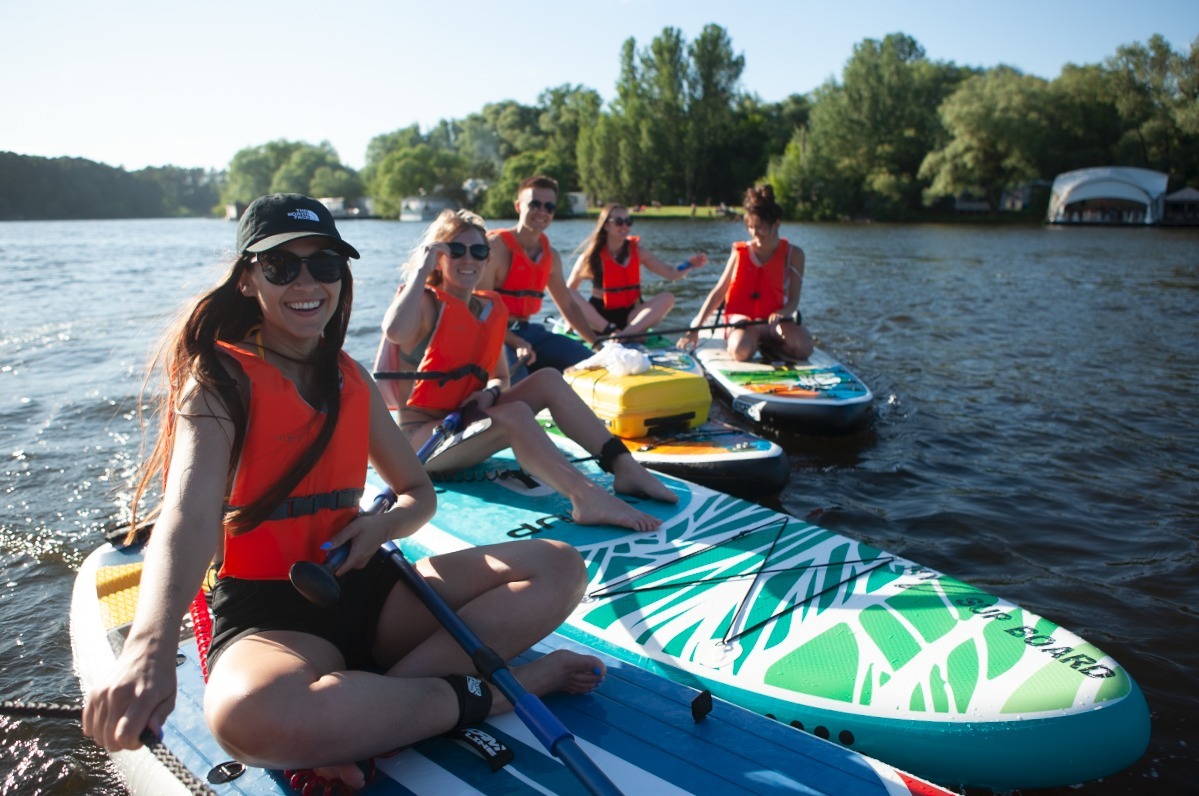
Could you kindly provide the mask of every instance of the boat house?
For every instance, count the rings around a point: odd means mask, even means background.
[[[1199,191],[1191,187],[1186,187],[1164,197],[1164,209],[1162,223],[1166,225],[1189,226],[1199,226]]]
[[[1067,172],[1057,176],[1053,183],[1046,221],[1055,224],[1084,224],[1151,225],[1161,222],[1168,179],[1168,174],[1145,169],[1126,167],[1098,167]]]

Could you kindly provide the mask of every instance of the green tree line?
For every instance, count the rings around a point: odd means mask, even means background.
[[[1199,36],[1185,53],[1174,52],[1162,36],[1121,47],[1101,64],[1066,66],[1054,81],[1028,75],[1006,65],[981,70],[929,59],[919,42],[901,32],[857,43],[839,75],[811,92],[768,103],[740,86],[746,61],[723,28],[711,23],[692,42],[669,26],[643,48],[631,37],[620,47],[620,76],[610,103],[585,85],[563,85],[544,90],[532,106],[507,100],[490,104],[462,119],[446,119],[423,133],[415,124],[371,139],[361,173],[344,165],[331,145],[280,140],[241,149],[222,173],[166,167],[129,173],[75,158],[43,159],[0,153],[0,219],[205,214],[225,203],[245,202],[270,191],[296,191],[320,197],[372,198],[376,214],[393,218],[407,195],[443,196],[493,217],[510,217],[515,186],[534,173],[551,174],[565,190],[585,192],[592,203],[618,201],[628,204],[737,204],[746,186],[769,180],[792,219],[867,218],[903,220],[936,212],[947,199],[967,194],[998,207],[1003,190],[1086,166],[1137,166],[1169,173],[1172,187],[1199,185]]]
[[[41,219],[103,219],[210,215],[219,202],[223,179],[220,173],[199,169],[186,169],[170,166],[149,168],[132,172],[80,158],[47,158],[0,152],[0,220]]]

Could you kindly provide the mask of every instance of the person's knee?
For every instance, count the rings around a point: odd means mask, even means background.
[[[314,730],[321,722],[305,720],[293,714],[294,699],[279,700],[271,695],[272,689],[264,691],[243,693],[225,697],[209,695],[205,702],[205,718],[214,737],[223,748],[236,759],[247,764],[268,767],[284,765],[289,760],[308,759],[312,752],[319,751],[321,740]]]
[[[493,424],[511,433],[527,433],[530,424],[536,425],[535,416],[528,404],[519,400],[498,404],[490,409],[488,413],[492,420]],[[539,372],[534,372],[525,381],[530,381],[538,376]]]
[[[587,581],[587,574],[584,562],[579,552],[572,546],[559,540],[541,539],[535,541],[543,547],[540,553],[542,568],[553,576],[550,580],[565,591],[572,605],[581,600]]]

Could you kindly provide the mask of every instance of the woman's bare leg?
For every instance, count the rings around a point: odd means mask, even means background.
[[[508,400],[524,402],[535,414],[542,409],[548,409],[555,422],[565,435],[579,444],[592,455],[598,456],[603,447],[612,436],[592,411],[555,370],[542,370],[516,385],[501,396],[500,407]],[[613,461],[614,489],[620,493],[641,495],[668,503],[677,503],[677,496],[657,478],[629,455],[621,455]]]
[[[674,306],[675,300],[673,294],[664,292],[657,294],[635,308],[630,316],[628,325],[620,333],[620,337],[635,337],[643,335],[664,318]]]
[[[234,642],[216,663],[206,693],[205,712],[215,736],[241,762],[272,768],[320,768],[323,774],[360,787],[362,775],[353,762],[450,730],[458,721],[458,698],[442,675],[473,672],[473,664],[406,587],[398,583],[383,609],[377,651],[380,663],[399,653],[387,675],[344,671],[344,660],[331,644],[312,635],[287,631],[264,632]],[[416,565],[482,640],[506,659],[528,648],[562,622],[577,604],[586,578],[578,553],[561,543],[540,540],[472,549],[420,562]],[[557,690],[584,694],[603,680],[603,665],[596,657],[559,650],[512,671],[529,691],[540,696]],[[511,710],[511,703],[495,692],[492,714]]]

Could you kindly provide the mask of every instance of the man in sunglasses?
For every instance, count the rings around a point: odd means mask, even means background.
[[[509,310],[510,324],[505,339],[510,364],[526,357],[526,364],[512,373],[512,382],[517,381],[530,370],[542,368],[565,369],[592,355],[589,348],[576,340],[552,332],[541,322],[533,319],[541,310],[543,298],[547,289],[561,316],[590,344],[596,343],[596,335],[573,300],[564,278],[560,256],[550,245],[544,232],[552,222],[558,199],[557,181],[545,176],[534,176],[520,183],[515,204],[519,217],[516,227],[488,233],[492,247],[487,277],[481,287],[497,292]]]

